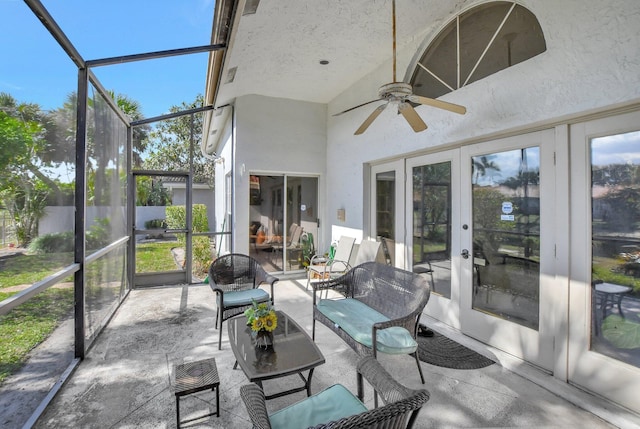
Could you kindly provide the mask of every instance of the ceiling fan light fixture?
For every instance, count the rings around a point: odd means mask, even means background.
[[[387,103],[380,105],[370,114],[356,131],[355,135],[361,135],[389,104],[398,107],[398,111],[410,125],[414,132],[420,132],[426,130],[427,126],[415,110],[411,103],[418,105],[425,105],[441,109],[460,114],[466,114],[466,107],[426,97],[418,96],[413,93],[413,87],[408,83],[396,81],[396,23],[395,0],[392,0],[392,25],[393,59],[393,82],[382,85],[378,91],[378,99],[369,101],[342,111],[333,115],[334,117],[375,102],[384,101]]]

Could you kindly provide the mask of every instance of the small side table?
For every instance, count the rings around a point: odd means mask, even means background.
[[[624,296],[632,291],[631,287],[604,282],[595,284],[595,290],[604,296],[602,304],[602,316],[604,321],[606,314],[606,309],[609,303],[612,309],[615,301],[617,305],[620,316],[624,318],[624,315],[621,307],[621,303]]]
[[[174,391],[176,399],[176,415],[177,427],[180,428],[180,423],[185,423],[213,415],[215,414],[218,418],[220,414],[219,395],[219,378],[215,358],[211,358],[203,360],[179,364],[174,364]],[[209,389],[216,392],[216,409],[215,413],[211,413],[180,422],[180,397]]]

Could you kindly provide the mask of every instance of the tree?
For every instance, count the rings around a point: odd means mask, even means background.
[[[194,182],[201,183],[212,183],[213,175],[213,163],[201,153],[200,146],[203,122],[203,114],[186,115],[158,123],[154,131],[150,133],[148,148],[148,156],[144,162],[144,168],[154,170],[177,171],[189,171],[190,148],[191,136],[193,136],[193,156]],[[180,106],[172,106],[169,112],[174,113],[203,106],[203,95],[198,95],[194,101],[190,103],[183,102]],[[193,132],[192,129],[192,117],[193,119]]]
[[[37,104],[19,103],[11,96],[5,93],[0,93],[0,200],[12,219],[18,243],[22,246],[28,244],[37,234],[37,227],[38,221],[43,214],[47,196],[49,192],[47,188],[57,188],[57,184],[41,173],[39,167],[43,165],[38,156],[46,145],[44,137],[46,130],[43,123],[47,123],[46,117]]]

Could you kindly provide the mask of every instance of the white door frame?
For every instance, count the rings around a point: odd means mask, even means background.
[[[568,377],[570,381],[640,413],[640,403],[637,398],[640,387],[640,368],[625,363],[590,350],[591,316],[591,250],[592,236],[590,139],[597,137],[637,131],[640,121],[640,111],[571,125],[571,164],[572,170],[571,193],[571,218],[570,298],[568,356]]]
[[[540,148],[540,193],[541,197],[540,260],[539,327],[537,331],[506,320],[472,309],[473,271],[474,258],[461,259],[460,282],[460,311],[462,332],[481,341],[505,351],[549,371],[554,370],[554,335],[557,318],[566,313],[566,309],[559,308],[555,296],[564,292],[557,290],[553,281],[555,274],[555,242],[554,231],[555,207],[555,178],[554,157],[555,147],[554,130],[550,129],[461,147],[461,206],[470,208],[461,210],[461,248],[473,253],[472,235],[473,231],[471,182],[472,178],[471,158],[475,156],[536,146]]]
[[[406,239],[408,269],[412,270],[413,252],[413,211],[411,207],[413,199],[413,168],[426,165],[450,162],[451,168],[451,263],[451,299],[432,293],[425,311],[426,314],[455,328],[460,329],[460,261],[460,233],[461,229],[460,215],[461,209],[460,200],[460,149],[444,151],[410,158],[406,162],[406,170],[405,201],[410,202],[405,209],[405,224],[407,228]]]

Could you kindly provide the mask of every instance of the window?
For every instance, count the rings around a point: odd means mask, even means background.
[[[542,30],[535,16],[527,9],[510,1],[499,1],[484,4],[473,8],[459,15],[442,30],[431,43],[418,62],[411,80],[415,94],[435,98],[479,80],[499,71],[538,55],[546,50],[546,44]]]

